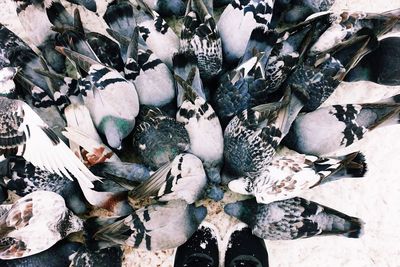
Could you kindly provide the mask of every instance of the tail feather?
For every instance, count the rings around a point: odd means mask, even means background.
[[[104,229],[108,229],[111,226],[119,223],[122,227],[121,222],[127,216],[115,216],[111,217],[92,217],[87,219],[84,223],[84,234],[87,245],[91,248],[96,249],[101,249],[117,245],[117,243],[109,241],[99,237],[101,232],[104,232]]]
[[[50,6],[46,10],[48,18],[52,24],[56,27],[61,28],[65,27],[66,25],[71,26],[75,25],[74,24],[74,18],[68,13],[63,5],[59,2],[55,2],[53,1]]]
[[[323,206],[323,213],[316,216],[326,216],[330,217],[331,224],[327,224],[327,227],[322,230],[322,234],[331,235],[335,235],[340,234],[347,237],[352,238],[359,238],[363,233],[364,223],[361,219],[347,215],[343,213],[328,207]]]
[[[107,24],[113,31],[117,32],[123,36],[129,38],[133,35],[133,31],[136,27],[136,21],[134,17],[132,5],[127,2],[122,2],[114,1],[108,5],[107,9],[103,17]]]
[[[251,34],[245,50],[245,52],[239,64],[239,65],[245,62],[260,52],[264,52],[268,58],[270,53],[278,38],[279,34],[274,30],[268,30],[268,28],[264,26],[259,26],[254,29]]]
[[[315,162],[314,163],[315,167],[322,177],[321,181],[316,185],[320,184],[338,180],[342,178],[360,178],[364,177],[367,172],[367,163],[364,154],[360,152],[355,152],[339,158],[340,161],[335,160],[331,163],[329,159],[324,158]]]

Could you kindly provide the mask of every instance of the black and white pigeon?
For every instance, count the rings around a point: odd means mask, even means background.
[[[202,79],[206,81],[211,79],[218,75],[222,68],[222,48],[221,39],[216,24],[212,15],[208,12],[207,8],[202,0],[188,0],[187,8],[181,32],[180,51],[188,53],[193,52],[197,58],[197,62]]]
[[[15,76],[18,71],[18,68],[14,67],[5,67],[0,69],[0,96],[5,97],[12,99],[14,99],[17,97],[17,93],[16,86],[13,80]]]
[[[330,27],[324,32],[316,43],[311,47],[310,54],[316,54],[332,48],[337,44],[350,38],[363,28],[367,28],[375,35],[379,38],[386,33],[397,27],[400,20],[400,8],[398,9],[392,10],[381,13],[355,12],[351,12],[345,11],[339,14],[331,13],[332,22]]]
[[[83,246],[73,255],[71,255],[72,260],[71,261],[71,266],[80,267],[122,267],[123,250],[118,246],[112,247],[96,250]]]
[[[297,24],[284,30],[279,32],[278,37],[273,47],[270,52],[267,62],[265,64],[265,79],[267,85],[265,91],[269,94],[277,91],[291,73],[304,59],[312,44],[319,39],[320,35],[327,29],[331,22],[331,18],[329,14],[324,14]]]
[[[173,16],[183,16],[185,13],[185,1],[181,0],[143,0],[143,2],[147,4],[150,8],[154,10],[162,16],[164,17]]]
[[[0,24],[0,67],[15,67],[19,68],[18,74],[16,78],[23,82],[29,81],[32,84],[37,86],[42,90],[41,95],[36,95],[32,91],[32,96],[38,103],[48,104],[43,101],[51,102],[53,93],[45,78],[34,70],[47,70],[44,62],[24,41],[2,24]]]
[[[173,161],[161,167],[146,181],[132,190],[129,194],[132,199],[139,199],[150,196],[155,196],[156,199],[161,202],[165,202],[177,199],[183,199],[189,204],[201,199],[204,195],[207,182],[207,176],[201,160],[194,155],[188,153],[176,156]]]
[[[189,78],[189,75],[193,75],[192,71],[194,70],[194,75],[191,79],[191,86],[199,96],[206,100],[210,99],[209,98],[209,93],[204,86],[200,76],[200,72],[197,65],[197,58],[193,52],[177,52],[173,57],[173,66],[174,74],[186,80]],[[177,84],[177,107],[181,106],[184,100],[184,96],[185,92],[184,88],[179,84]]]
[[[258,203],[266,204],[295,197],[308,190],[324,183],[348,177],[354,177],[359,178],[364,176],[367,170],[367,165],[363,154],[357,152],[336,158],[320,158],[313,156],[301,154],[289,155],[274,158],[269,164],[268,169],[253,179],[246,177],[241,178],[231,181],[228,185],[231,191],[245,195],[253,195]]]
[[[255,199],[250,199],[233,203],[227,204],[224,208],[225,213],[235,217],[246,224],[252,229],[252,233],[261,238],[271,240],[291,240],[301,238],[305,238],[320,235],[339,235],[351,238],[359,238],[363,232],[363,222],[358,218],[352,217],[333,209],[302,198],[297,197],[295,198],[273,202],[269,204],[258,204]]]
[[[56,266],[63,267],[70,266],[71,261],[70,258],[72,256],[81,248],[81,244],[77,242],[71,242],[63,240],[63,241],[58,242],[53,246],[47,250],[40,253],[22,258],[19,258],[11,260],[0,260],[0,265],[4,267],[25,267],[48,266]]]
[[[120,33],[124,36],[132,36],[133,27],[131,21],[135,21],[139,28],[139,33],[151,51],[152,51],[172,70],[172,55],[177,52],[179,47],[179,38],[168,25],[164,19],[156,12],[152,10],[141,0],[128,1],[122,0],[118,0],[110,3],[103,17],[111,29]],[[126,33],[124,34],[117,29],[122,29],[120,30]]]
[[[253,29],[259,26],[264,26],[268,28],[272,17],[272,13],[275,0],[254,0],[250,1],[246,0],[233,0],[224,10],[217,24],[222,42],[224,56],[224,60],[226,63],[234,65],[243,55],[247,44]]]
[[[190,141],[190,147],[189,152],[192,153],[201,159],[203,163],[208,177],[211,182],[218,184],[221,182],[220,174],[223,162],[223,155],[224,141],[222,128],[218,118],[212,107],[205,99],[198,95],[192,87],[184,80],[180,76],[175,76],[178,83],[182,86],[185,91],[183,97],[183,101],[176,115],[177,121],[183,123],[189,135]]]
[[[97,246],[104,247],[108,246],[123,245],[143,250],[155,251],[160,250],[174,248],[186,242],[197,229],[207,214],[207,209],[203,206],[196,207],[194,204],[188,204],[183,200],[173,200],[166,203],[162,203],[146,206],[123,218],[88,220],[86,223],[88,228],[93,228],[89,234],[93,233],[93,239],[98,242]]]
[[[85,198],[77,185],[65,176],[50,172],[39,168],[19,157],[11,157],[0,162],[0,183],[6,187],[9,190],[21,197],[36,191],[49,191],[54,192],[60,195],[65,199],[67,207],[77,214],[81,214],[87,211],[85,200]]]
[[[63,239],[72,233],[81,231],[83,228],[83,221],[66,208],[64,199],[56,193],[44,191],[38,191],[27,195],[14,203],[9,210],[2,214],[0,218],[0,259],[14,259],[29,256],[47,250],[57,242]]]
[[[268,169],[268,164],[272,159],[281,140],[288,132],[291,124],[303,106],[302,101],[296,96],[297,92],[292,93],[289,89],[284,98],[279,102],[261,105],[247,109],[233,118],[224,131],[224,172],[229,178],[244,176],[253,177]]]
[[[335,105],[323,107],[312,112],[299,115],[294,122],[284,142],[286,146],[297,151],[297,152],[319,156],[328,154],[340,149],[347,147],[363,138],[368,132],[376,128],[391,125],[395,125],[399,123],[400,102],[400,94],[374,103],[357,104]]]
[[[22,101],[18,100],[11,100],[0,96],[0,155],[6,157],[14,155],[23,157],[33,165],[59,175],[63,175],[72,180],[72,176],[77,179],[82,188],[93,188],[92,181],[98,180],[72,152],[28,105]]]
[[[133,132],[133,146],[139,159],[147,166],[154,171],[174,159],[177,155],[186,151],[190,148],[190,142],[189,135],[183,124],[168,116],[159,109],[155,107],[141,106],[139,114],[137,118],[138,122]]]
[[[369,81],[385,85],[396,86],[400,85],[400,65],[399,61],[400,55],[400,37],[394,36],[380,40],[378,49],[365,56],[345,77],[345,81],[351,82],[358,81]]]
[[[318,108],[334,91],[347,74],[358,62],[364,56],[377,48],[379,43],[373,32],[367,28],[363,28],[348,40],[337,44],[332,48],[314,56],[310,56],[291,73],[286,82],[293,87],[301,88],[307,92],[308,96],[303,111],[309,112]]]
[[[6,27],[0,23],[0,67],[16,67],[18,70],[14,78],[14,81],[17,85],[18,92],[22,99],[29,104],[59,137],[62,138],[61,130],[65,127],[65,121],[58,108],[54,106],[53,89],[49,84],[46,78],[38,73],[36,70],[47,71],[47,67],[43,60],[20,38]]]
[[[109,145],[114,148],[120,148],[122,140],[133,130],[135,123],[135,119],[139,111],[139,102],[137,93],[134,85],[126,80],[122,75],[115,70],[110,68],[91,58],[62,47],[57,47],[56,49],[78,64],[88,74],[85,79],[84,87],[81,91],[85,105],[89,110],[94,123],[98,131],[105,136]]]

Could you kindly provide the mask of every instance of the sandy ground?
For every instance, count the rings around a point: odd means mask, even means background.
[[[400,266],[400,257],[398,221],[400,217],[400,179],[397,166],[400,162],[400,143],[397,138],[400,134],[400,126],[392,126],[383,129],[379,129],[369,134],[364,140],[341,153],[360,150],[366,155],[370,170],[364,179],[347,179],[323,185],[308,192],[302,196],[350,215],[362,218],[365,222],[365,234],[359,239],[349,239],[342,237],[321,237],[292,241],[266,241],[270,259],[270,266],[275,267],[298,266],[296,267],[323,266],[327,267],[346,266]],[[343,83],[325,104],[366,102],[373,101],[399,93],[400,87],[387,87],[365,82]],[[145,252],[133,251],[126,247],[125,260],[125,266],[172,266],[173,258],[173,250],[154,252]],[[400,8],[400,0],[383,0],[379,1],[371,0],[337,0],[332,9],[337,10],[360,10],[372,12],[380,12],[393,9]],[[237,198],[237,195],[229,195],[221,202],[217,203],[205,202],[209,207],[209,214],[205,220],[212,222],[218,226],[223,237],[228,228],[238,222],[224,214],[223,209],[224,204]],[[26,36],[16,16],[12,0],[0,0],[0,22],[6,25],[21,36]]]

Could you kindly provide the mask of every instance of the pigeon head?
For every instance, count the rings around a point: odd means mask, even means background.
[[[110,117],[106,117],[103,122],[103,127],[101,127],[105,136],[106,136],[107,142],[111,147],[117,149],[121,149],[121,145],[123,138],[125,138],[133,129],[134,128],[130,125],[135,125],[132,123],[126,123],[127,121]]]
[[[224,208],[225,213],[231,216],[235,217],[241,221],[251,226],[253,225],[255,217],[255,215],[257,212],[258,205],[255,199],[253,198],[233,203],[226,204]]]
[[[197,224],[199,224],[203,221],[207,214],[207,209],[206,207],[202,205],[203,206],[195,207],[192,203],[189,208],[191,209],[191,212],[193,212],[194,218]]]

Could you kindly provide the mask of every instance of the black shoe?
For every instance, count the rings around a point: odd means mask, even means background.
[[[208,223],[203,222],[198,229],[187,242],[178,247],[176,251],[174,263],[174,267],[219,267],[219,261],[218,236],[214,226]]]
[[[268,267],[268,254],[265,245],[264,240],[260,238],[253,235],[251,229],[247,226],[241,223],[240,226],[236,226],[233,230],[226,245],[225,256],[225,267]]]

